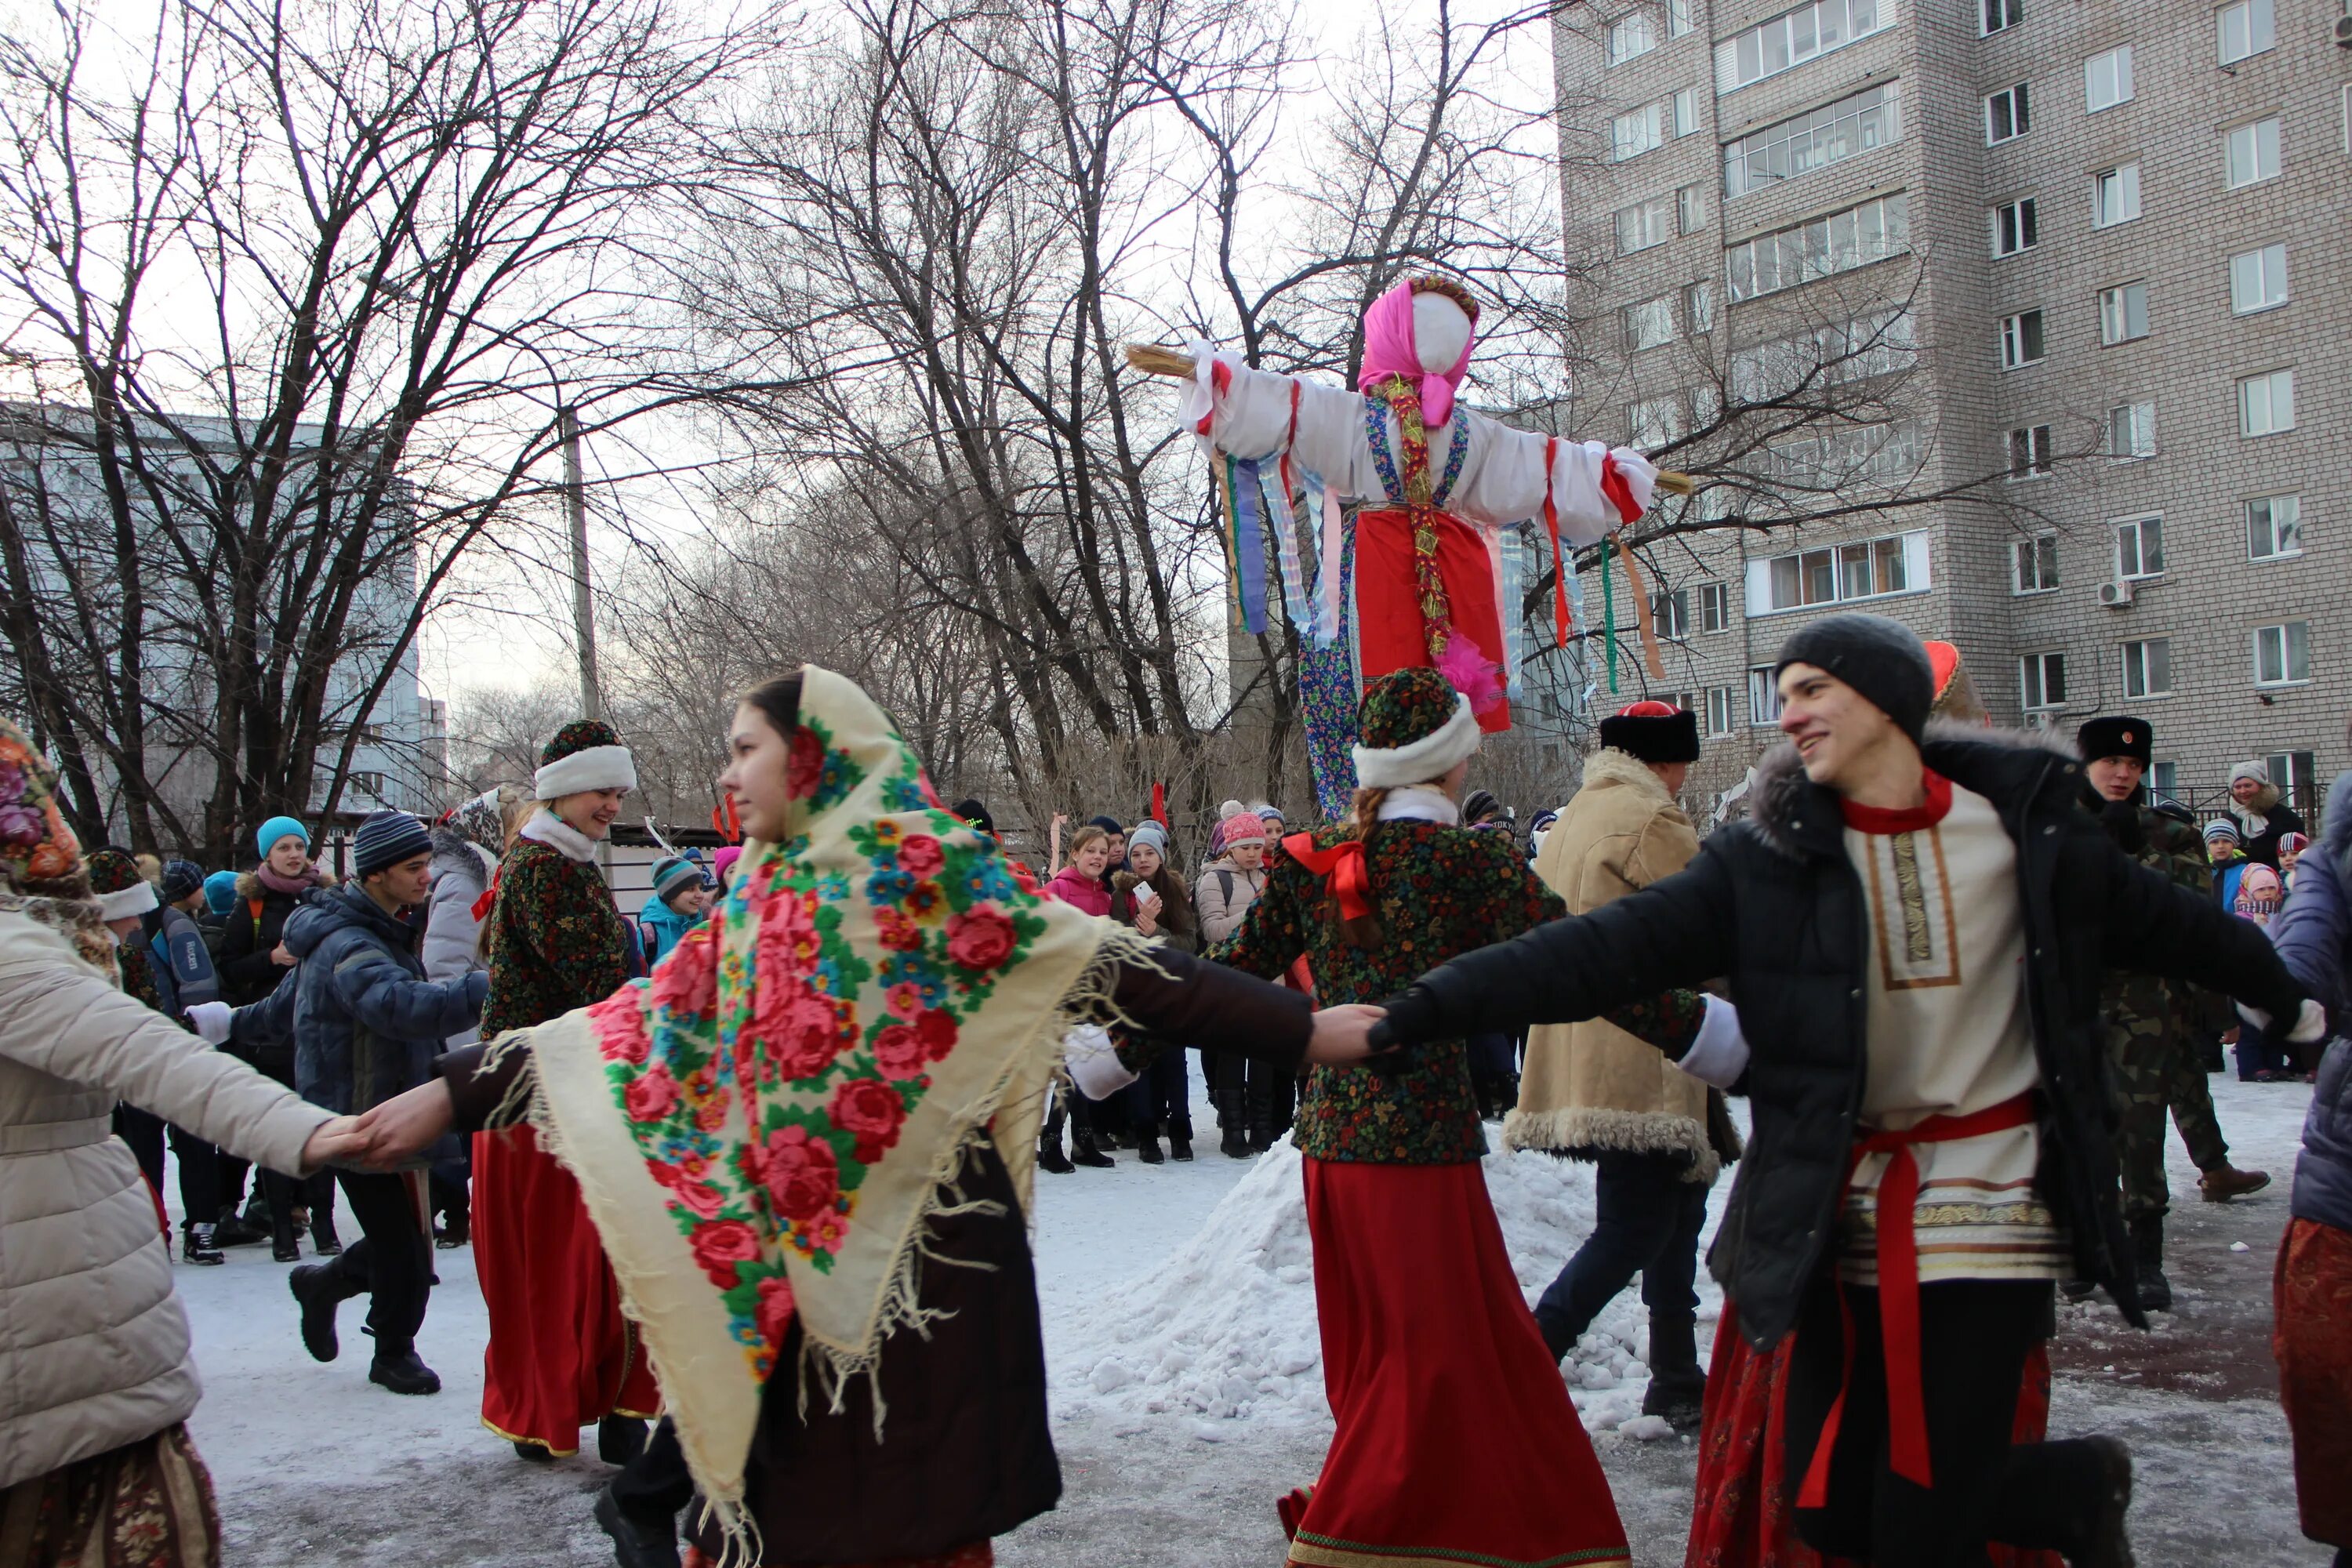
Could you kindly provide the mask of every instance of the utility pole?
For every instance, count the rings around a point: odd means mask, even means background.
[[[596,660],[587,543],[587,521],[579,428],[574,408],[568,404],[559,406],[558,417],[563,457],[565,505],[570,527],[573,587],[573,622],[583,717],[602,720],[604,713]]]

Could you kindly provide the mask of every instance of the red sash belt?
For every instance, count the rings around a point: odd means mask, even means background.
[[[1876,1261],[1887,1395],[1891,1468],[1895,1473],[1924,1488],[1933,1486],[1921,1379],[1918,1261],[1913,1217],[1920,1182],[1913,1145],[1961,1140],[2030,1124],[2034,1116],[2033,1096],[2029,1092],[1966,1116],[1933,1116],[1911,1129],[1876,1132],[1853,1143],[1839,1199],[1840,1205],[1862,1158],[1877,1152],[1892,1155],[1878,1191],[1876,1212]],[[1797,1500],[1800,1509],[1826,1507],[1830,1462],[1852,1377],[1855,1339],[1842,1282],[1840,1299],[1844,1362],[1841,1388],[1825,1418]]]

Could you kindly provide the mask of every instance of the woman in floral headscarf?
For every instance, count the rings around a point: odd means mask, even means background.
[[[0,1552],[11,1567],[209,1568],[219,1562],[219,1523],[207,1475],[184,1428],[200,1392],[153,1202],[128,1147],[109,1133],[109,1114],[118,1099],[138,1105],[256,1162],[299,1171],[365,1152],[354,1122],[310,1105],[117,989],[116,946],[55,802],[47,763],[17,731],[0,721]]]
[[[397,1147],[459,1124],[523,1113],[574,1174],[659,1373],[677,1445],[708,1511],[696,1514],[700,1546],[732,1562],[760,1561],[762,1540],[793,1563],[986,1564],[990,1540],[1055,1503],[1060,1478],[1047,1427],[1039,1317],[1024,1224],[1041,1103],[1073,1023],[1105,1016],[1177,1039],[1231,1039],[1292,1064],[1361,1054],[1318,1039],[1307,998],[1151,944],[1134,931],[1042,897],[992,839],[946,811],[889,718],[849,680],[811,667],[754,690],[737,710],[724,778],[751,838],[721,909],[643,980],[595,1005],[444,1059],[444,1081],[379,1108],[371,1130]],[[635,1466],[597,1507],[628,1561],[660,1562],[681,1495],[643,1486]]]

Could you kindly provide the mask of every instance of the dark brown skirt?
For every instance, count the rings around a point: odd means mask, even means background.
[[[14,1568],[216,1568],[221,1560],[219,1519],[209,1476],[182,1423],[152,1436],[0,1489],[0,1563]]]

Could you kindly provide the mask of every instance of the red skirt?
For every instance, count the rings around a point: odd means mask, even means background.
[[[489,1319],[482,1419],[486,1427],[512,1441],[534,1443],[560,1457],[577,1452],[582,1427],[607,1415],[650,1416],[659,1413],[659,1390],[635,1327],[622,1313],[618,1287],[574,1181],[525,1126],[476,1134],[470,1235],[479,1282]]]
[[[1423,615],[1414,556],[1412,512],[1404,509],[1384,508],[1360,510],[1356,521],[1355,576],[1360,679],[1364,687],[1396,668],[1432,666],[1428,626]],[[1487,661],[1501,669],[1505,648],[1492,558],[1477,531],[1456,518],[1441,512],[1433,519],[1437,539],[1436,560],[1454,632],[1474,644]],[[1498,700],[1477,717],[1481,731],[1496,733],[1511,728],[1508,700]]]
[[[1338,1427],[1317,1485],[1282,1509],[1293,1534],[1288,1563],[1313,1568],[1622,1568],[1631,1559],[1608,1484],[1513,1273],[1479,1164],[1412,1165],[1320,1162],[1305,1161],[1305,1183],[1327,1390]]]
[[[2290,1426],[2302,1531],[2309,1539],[2341,1548],[2352,1548],[2352,1233],[2312,1220],[2292,1219],[2284,1237],[2274,1273],[2274,1354],[2281,1371],[2282,1402]]]
[[[1705,1396],[1695,1503],[1684,1568],[1852,1568],[1845,1558],[1825,1558],[1796,1538],[1783,1436],[1785,1370],[1792,1337],[1784,1336],[1770,1352],[1756,1352],[1738,1333],[1733,1303],[1727,1298],[1717,1331]],[[2012,1429],[2012,1443],[2040,1442],[2046,1435],[2050,1386],[2046,1349],[2038,1346],[2028,1358]],[[2059,1554],[1993,1545],[1988,1549],[1993,1568],[2063,1568]]]

